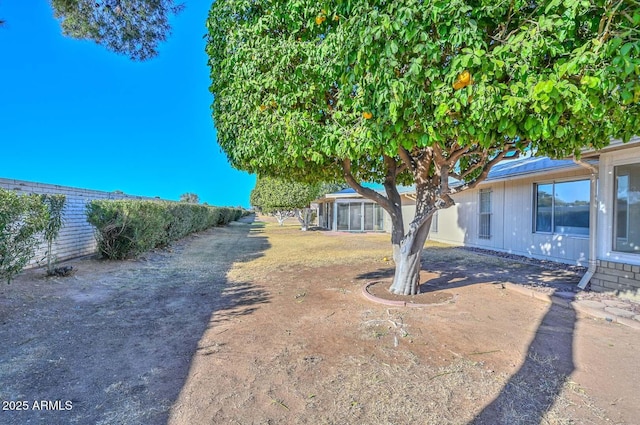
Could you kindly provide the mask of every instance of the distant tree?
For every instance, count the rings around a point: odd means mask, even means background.
[[[118,54],[128,55],[133,60],[145,60],[156,57],[158,44],[166,40],[171,31],[169,19],[172,15],[176,15],[184,9],[184,4],[177,4],[172,0],[51,0],[55,17],[60,20],[64,35],[79,39],[86,39],[91,40]]]
[[[195,203],[199,203],[199,197],[197,194],[193,193],[185,193],[181,195],[180,196],[180,202]]]
[[[208,51],[214,99],[213,110],[218,142],[234,167],[265,176],[285,176],[310,182],[336,179],[340,175],[357,193],[378,203],[390,216],[395,275],[389,291],[399,294],[416,294],[419,290],[422,253],[434,212],[455,205],[453,195],[478,186],[496,163],[529,150],[554,157],[579,156],[582,149],[601,149],[614,137],[626,141],[640,130],[640,13],[637,0],[514,0],[501,2],[469,0],[428,1],[414,0],[323,1],[295,0],[215,0],[208,19]],[[416,190],[415,216],[409,226],[404,226],[399,185],[413,184]],[[385,187],[385,194],[364,187],[363,182],[379,182]]]
[[[320,187],[320,196],[331,193],[339,192],[340,191],[346,189],[350,187],[349,185],[343,182],[341,183],[322,183]]]
[[[250,204],[264,213],[274,216],[282,227],[287,217],[297,217],[301,225],[301,229],[306,231],[310,224],[312,213],[309,206],[312,201],[320,196],[321,192],[321,184],[311,184],[289,181],[284,179],[269,177],[258,177],[256,184],[250,195]]]

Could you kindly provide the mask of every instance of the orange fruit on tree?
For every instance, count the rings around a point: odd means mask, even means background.
[[[364,118],[368,120],[372,118],[373,116],[371,112],[366,111],[364,112],[363,113],[363,118]]]
[[[466,70],[462,72],[462,73],[458,75],[457,79],[454,83],[453,86],[454,90],[457,90],[465,87],[473,83],[472,78],[471,80],[471,75],[468,70],[467,72]]]

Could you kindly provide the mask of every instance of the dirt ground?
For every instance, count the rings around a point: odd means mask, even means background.
[[[78,271],[69,278],[44,278],[41,270],[26,271],[9,285],[0,286],[0,423],[7,424],[342,424],[638,424],[640,383],[640,332],[504,289],[500,282],[564,286],[576,284],[576,275],[438,245],[426,247],[422,261],[426,281],[420,299],[427,307],[391,307],[370,302],[360,293],[364,282],[388,279],[393,272],[388,235],[301,231],[292,223],[281,228],[271,222],[237,223],[189,237],[168,250],[151,253],[140,259],[120,262],[87,259],[70,262]]]

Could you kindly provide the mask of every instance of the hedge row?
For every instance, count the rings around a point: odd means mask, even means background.
[[[154,248],[164,246],[191,233],[201,231],[217,225],[224,225],[239,218],[244,214],[244,210],[237,208],[215,207],[203,205],[157,201],[123,200],[95,200],[88,203],[86,212],[88,222],[96,228],[96,235],[99,251],[106,257],[110,259],[122,259],[134,256]]]

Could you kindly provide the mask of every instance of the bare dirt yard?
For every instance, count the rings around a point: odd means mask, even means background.
[[[388,234],[342,234],[319,231],[302,232],[293,223],[280,227],[267,220],[216,228],[185,239],[168,250],[150,253],[136,260],[113,262],[91,259],[71,261],[77,272],[68,278],[44,278],[41,270],[26,271],[11,284],[0,286],[0,424],[18,424],[332,424],[638,424],[640,416],[640,332],[505,289],[501,282],[567,288],[579,280],[576,274],[439,245],[428,245],[423,254],[424,291],[413,300],[424,307],[396,307],[373,303],[362,296],[361,289],[366,282],[388,279],[393,273]]]

